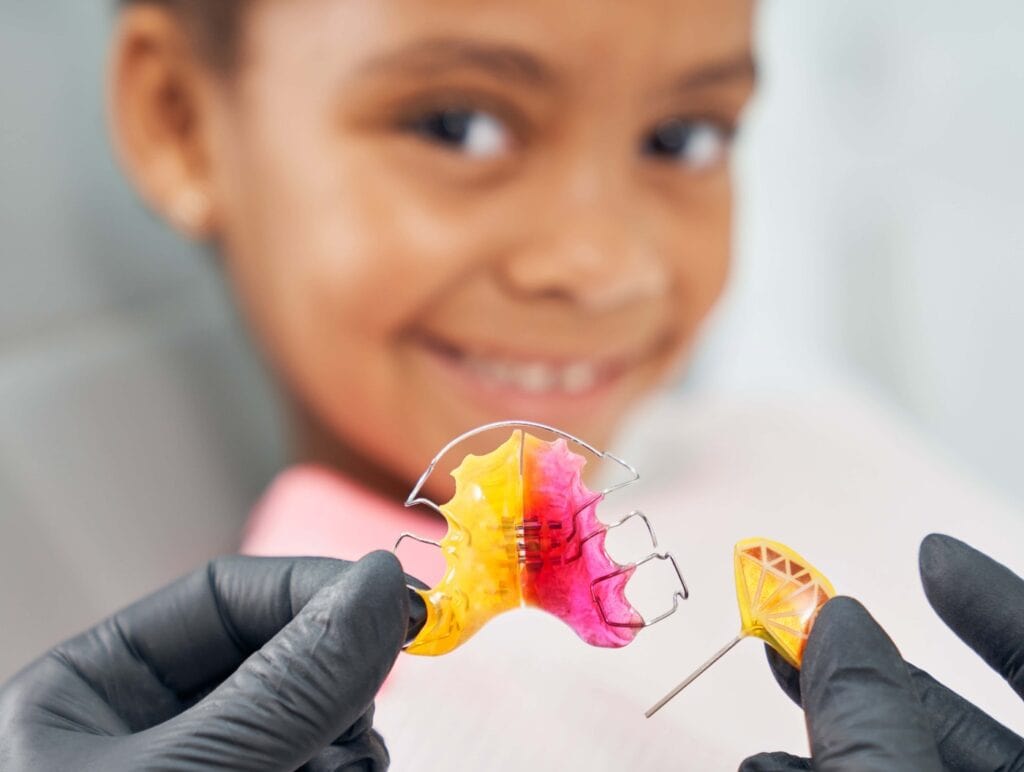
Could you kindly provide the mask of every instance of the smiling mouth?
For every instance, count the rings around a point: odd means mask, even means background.
[[[577,397],[602,391],[642,364],[653,360],[667,348],[663,340],[639,353],[591,358],[554,359],[497,353],[485,353],[469,350],[439,338],[420,335],[416,341],[431,355],[449,367],[461,371],[463,375],[492,390],[536,397]]]

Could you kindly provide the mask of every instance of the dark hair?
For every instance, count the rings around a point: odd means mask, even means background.
[[[239,29],[243,12],[250,0],[118,0],[121,8],[146,4],[164,7],[179,17],[197,51],[207,63],[217,69],[226,71],[237,65]]]

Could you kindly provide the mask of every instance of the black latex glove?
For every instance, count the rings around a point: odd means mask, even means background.
[[[236,557],[220,559],[106,620],[93,629],[53,649],[0,688],[0,768],[6,772],[21,770],[266,770],[382,770],[389,764],[382,738],[372,729],[373,699],[406,639],[423,619],[422,603],[412,603],[400,565],[390,553],[373,553],[357,563],[320,559],[267,559]]]
[[[884,770],[888,772],[927,772],[944,769],[971,772],[1024,769],[1024,740],[921,670],[903,661],[890,639],[858,602],[847,598],[835,598],[822,609],[808,640],[801,671],[796,671],[769,649],[768,656],[774,675],[784,690],[805,710],[813,759],[803,759],[783,753],[761,754],[744,761],[740,772],[807,770],[826,772]],[[1024,697],[1024,581],[1008,569],[960,541],[947,536],[931,535],[922,542],[919,559],[921,578],[928,601],[943,621]]]

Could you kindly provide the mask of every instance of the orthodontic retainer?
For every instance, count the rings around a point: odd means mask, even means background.
[[[690,594],[673,555],[659,551],[655,533],[646,515],[636,510],[611,525],[597,519],[596,508],[607,495],[640,479],[636,469],[610,453],[603,453],[582,440],[544,424],[522,421],[507,421],[482,426],[453,440],[433,459],[404,504],[408,507],[426,505],[443,516],[448,524],[447,534],[438,543],[406,532],[396,541],[395,550],[408,538],[441,548],[446,562],[445,574],[436,586],[427,590],[413,588],[425,602],[428,617],[419,634],[405,647],[409,653],[428,656],[446,654],[464,643],[494,616],[519,607],[536,607],[564,620],[584,641],[595,646],[615,648],[629,644],[640,630],[670,617]],[[482,456],[468,455],[452,473],[456,486],[454,497],[440,506],[419,494],[440,460],[459,443],[473,436],[501,428],[513,428],[510,438],[493,451]],[[654,618],[644,619],[625,598],[625,586],[640,566],[653,561],[667,561],[680,585],[672,592],[672,607]],[[634,563],[621,566],[604,550],[607,531],[640,519],[650,536],[653,552]],[[621,466],[631,478],[597,492],[588,490],[581,479],[585,458],[569,449],[570,443]],[[552,442],[540,439],[526,429],[539,430],[557,436]]]

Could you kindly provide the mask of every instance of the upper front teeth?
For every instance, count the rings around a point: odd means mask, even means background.
[[[561,365],[539,362],[520,363],[479,358],[471,358],[466,361],[471,369],[481,375],[502,385],[509,386],[531,394],[539,394],[560,391],[571,394],[578,394],[593,388],[598,376],[597,368],[593,364],[580,362]]]
[[[528,393],[542,393],[552,391],[558,386],[559,375],[553,367],[538,362],[520,366],[515,366],[511,368],[512,377],[519,387]]]
[[[585,363],[575,363],[565,367],[562,376],[562,388],[569,393],[581,393],[593,388],[597,375],[596,368],[592,365]]]

